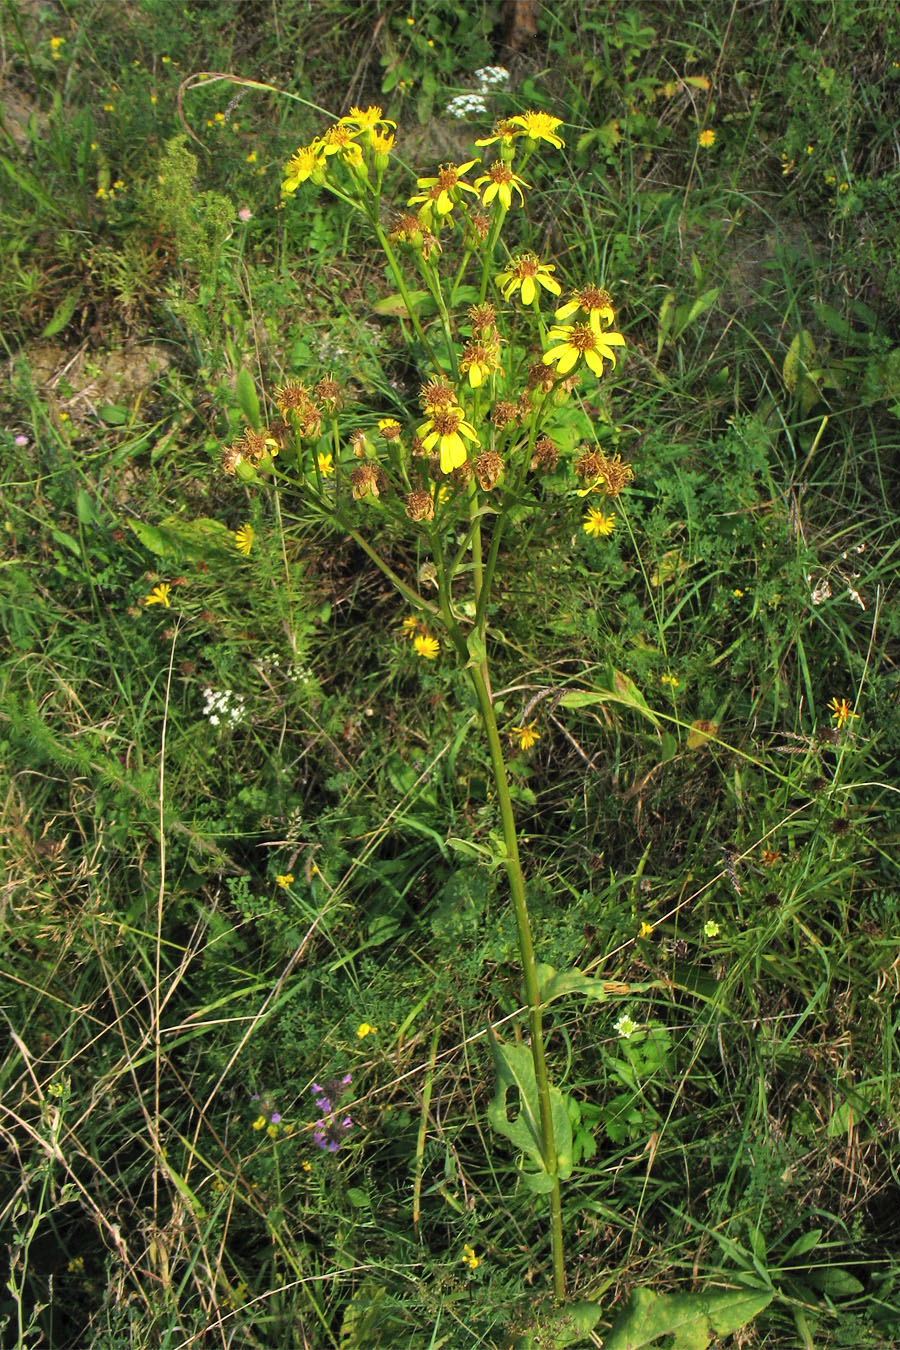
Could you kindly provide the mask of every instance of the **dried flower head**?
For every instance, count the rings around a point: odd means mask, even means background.
[[[474,469],[479,485],[483,491],[491,491],[498,483],[502,476],[504,467],[502,457],[494,450],[484,450],[475,458]]]
[[[367,460],[354,468],[350,475],[350,479],[352,494],[356,500],[370,495],[376,497],[380,496],[379,491],[378,477],[375,466]]]
[[[468,310],[468,316],[472,326],[473,334],[478,338],[484,339],[493,335],[497,331],[495,306],[489,302],[470,306]]]
[[[475,212],[469,218],[468,223],[469,231],[469,237],[474,236],[475,241],[480,242],[484,242],[487,238],[490,230],[491,222],[489,217],[480,212]]]
[[[276,388],[274,398],[276,406],[281,415],[285,425],[290,425],[290,413],[302,413],[309,405],[311,401],[311,396],[309,391],[303,383],[298,381],[288,381],[283,385]]]
[[[339,407],[342,397],[342,390],[340,384],[330,375],[319,380],[314,390],[316,400],[326,411],[333,412]]]
[[[601,462],[600,473],[603,480],[606,495],[613,498],[617,497],[634,477],[634,473],[630,464],[623,463],[620,454],[610,457],[600,455]]]
[[[541,361],[537,361],[529,365],[526,376],[526,387],[529,391],[536,389],[544,393],[549,393],[554,388],[555,378],[552,371]]]
[[[558,461],[558,450],[550,437],[544,436],[538,440],[535,445],[530,467],[532,471],[551,472],[556,468]]]
[[[432,520],[434,515],[434,503],[431,493],[423,490],[415,490],[406,495],[406,513],[409,519],[415,522]]]
[[[454,405],[456,401],[456,394],[452,387],[443,378],[437,377],[429,380],[427,384],[420,386],[420,402],[424,411],[431,415],[444,411]]]
[[[473,475],[473,467],[468,458],[464,458],[461,462],[452,469],[450,476],[460,487],[464,487],[471,479]]]
[[[378,428],[385,440],[389,442],[399,440],[401,433],[401,428],[400,424],[396,419],[388,417],[379,420],[378,424]]]
[[[601,479],[603,463],[602,457],[594,451],[590,450],[582,453],[574,461],[573,468],[576,476],[590,483],[594,483]]]
[[[501,429],[508,425],[517,421],[518,415],[518,411],[516,405],[511,402],[504,400],[497,403],[494,407],[491,413],[491,420],[495,427]]]

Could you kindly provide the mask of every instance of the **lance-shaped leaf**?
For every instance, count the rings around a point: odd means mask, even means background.
[[[497,1085],[494,1098],[488,1109],[488,1119],[493,1128],[508,1139],[532,1165],[527,1167],[524,1160],[519,1169],[524,1184],[535,1193],[547,1193],[553,1188],[554,1178],[546,1169],[538,1092],[531,1049],[523,1044],[501,1044],[489,1028],[489,1033],[497,1071]],[[572,1148],[572,1127],[564,1096],[559,1089],[551,1086],[549,1090],[553,1133],[557,1159],[557,1170],[560,1180],[565,1180],[571,1173],[573,1163]],[[518,1111],[514,1119],[510,1116],[506,1098],[512,1087],[518,1093]]]

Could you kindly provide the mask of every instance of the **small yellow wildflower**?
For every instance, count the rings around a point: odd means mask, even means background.
[[[520,204],[524,204],[523,188],[530,188],[530,185],[513,173],[510,167],[501,160],[496,160],[490,167],[486,174],[475,180],[474,186],[478,189],[484,188],[482,195],[482,202],[486,207],[496,196],[505,210],[509,210],[512,204],[512,192],[518,193]]]
[[[254,539],[254,531],[251,523],[244,523],[234,534],[234,538],[235,544],[239,552],[245,556],[249,555],[251,551]]]
[[[580,310],[587,315],[589,322],[598,332],[603,324],[613,323],[614,313],[611,296],[604,289],[591,285],[583,288],[575,293],[574,297],[557,309],[553,317],[560,323],[570,318]]]
[[[532,748],[538,739],[540,739],[540,735],[536,730],[536,723],[533,721],[522,725],[512,727],[512,735],[518,740],[520,749],[526,751]]]
[[[104,103],[103,106],[103,111],[107,112],[111,112],[115,110],[114,104],[110,103]]]
[[[298,149],[285,166],[285,177],[281,186],[282,195],[288,195],[296,191],[297,187],[309,178],[320,167],[321,157],[318,141]]]
[[[661,683],[668,685],[674,689],[679,686],[679,682],[677,678],[670,673],[660,676]]]
[[[452,210],[454,203],[454,194],[458,197],[460,188],[478,197],[476,189],[471,185],[462,181],[462,176],[478,161],[474,159],[459,165],[446,164],[440,167],[437,176],[417,178],[417,186],[426,190],[409,198],[407,205],[422,204],[425,216],[429,221],[432,210],[436,210],[439,217],[447,214]]]
[[[616,346],[625,347],[625,340],[621,333],[610,331],[602,332],[590,322],[571,325],[556,325],[551,327],[548,334],[549,347],[542,357],[543,364],[556,363],[558,375],[567,375],[582,358],[597,377],[603,375],[604,359],[609,360],[614,368],[617,360],[612,349]]]
[[[290,872],[286,874],[280,874],[276,876],[275,881],[278,886],[282,888],[288,888],[293,883],[294,877]]]
[[[333,457],[331,453],[323,452],[319,452],[317,456],[317,466],[319,473],[323,478],[327,478],[333,475],[335,471],[333,461]]]
[[[441,473],[447,474],[465,462],[467,455],[463,436],[477,444],[478,437],[474,427],[466,421],[464,411],[458,407],[449,407],[441,411],[435,410],[432,416],[416,430],[425,451],[430,452],[437,444],[439,448]]]
[[[652,935],[654,929],[654,925],[642,920],[638,936],[641,938],[647,938]]]
[[[363,1039],[369,1035],[376,1034],[378,1030],[377,1026],[370,1024],[366,1022],[362,1022],[357,1029],[356,1034],[359,1039]]]
[[[413,640],[413,644],[416,654],[427,660],[433,660],[437,658],[440,650],[440,643],[438,639],[426,633],[422,634],[421,633],[416,635]]]
[[[605,514],[601,507],[590,507],[583,522],[582,528],[588,535],[597,538],[611,535],[615,527],[615,513]]]
[[[715,142],[716,136],[715,130],[711,128],[706,128],[699,133],[698,142],[701,147],[706,148],[712,147]]]
[[[52,58],[57,61],[60,57],[60,49],[66,40],[64,37],[56,36],[52,36],[49,41]]]
[[[855,719],[860,716],[853,711],[848,701],[844,698],[838,700],[835,695],[827,706],[839,730],[850,719]]]
[[[563,124],[562,119],[554,117],[543,112],[533,111],[528,111],[522,114],[516,115],[508,119],[513,126],[522,128],[526,136],[533,141],[545,140],[556,148],[564,148],[564,142],[555,129]]]
[[[304,1159],[301,1163],[301,1167],[303,1171],[308,1173],[312,1170],[311,1165],[309,1161]]]
[[[253,1123],[252,1128],[256,1131],[262,1130],[267,1124],[266,1118],[264,1115],[260,1115]]]
[[[157,604],[161,604],[166,607],[171,607],[169,597],[171,586],[166,583],[160,583],[152,589],[149,594],[144,597],[143,602],[146,606]]]
[[[409,616],[404,619],[401,627],[404,636],[412,639],[418,631],[419,627],[419,620],[414,616]]]
[[[732,596],[737,599],[743,598],[744,592],[741,588],[734,588],[732,591]]]
[[[254,164],[257,160],[257,151],[250,151],[245,158],[245,162],[249,164]]]
[[[494,278],[504,298],[507,302],[518,289],[523,305],[531,306],[538,294],[537,286],[540,285],[553,295],[561,295],[561,286],[552,275],[555,268],[553,264],[542,264],[534,253],[522,253],[511,259],[506,268]]]
[[[465,1242],[463,1251],[462,1262],[468,1266],[470,1270],[475,1270],[481,1262],[481,1259],[476,1256],[474,1248],[469,1244]]]
[[[703,928],[704,935],[708,938],[716,938],[720,933],[720,925],[716,922],[712,920],[707,920]]]

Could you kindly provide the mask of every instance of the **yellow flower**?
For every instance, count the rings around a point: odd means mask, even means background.
[[[512,726],[512,735],[518,740],[520,749],[526,751],[532,748],[538,739],[540,739],[540,735],[535,728],[537,724],[533,721],[519,726]]]
[[[447,474],[464,463],[467,457],[463,436],[477,444],[478,438],[476,431],[465,419],[464,411],[458,407],[449,407],[443,410],[435,410],[432,416],[418,428],[417,433],[422,442],[423,448],[429,453],[437,443],[440,451],[440,468],[442,473]]]
[[[413,638],[417,632],[419,627],[419,620],[414,616],[409,616],[404,619],[401,627],[404,637]]]
[[[298,149],[285,166],[285,172],[286,176],[281,185],[282,194],[287,195],[293,193],[301,183],[307,180],[319,166],[321,161],[321,156],[318,141]]]
[[[65,43],[66,39],[64,37],[56,36],[52,36],[49,41],[51,52],[55,58],[61,46]]]
[[[377,1026],[370,1024],[366,1022],[362,1022],[357,1029],[356,1034],[358,1038],[363,1039],[369,1035],[376,1034],[378,1030]]]
[[[501,160],[496,160],[490,167],[486,174],[475,180],[474,187],[479,190],[483,185],[482,202],[486,207],[496,196],[505,210],[509,210],[512,203],[512,194],[514,190],[519,196],[520,204],[524,204],[524,195],[522,189],[531,187],[514,173],[509,166]]]
[[[669,673],[661,676],[661,683],[671,686],[673,689],[678,687],[679,683],[678,679],[673,675]]]
[[[145,596],[143,601],[144,605],[162,604],[166,607],[170,607],[169,595],[171,588],[169,584],[164,583],[160,583],[147,595]]]
[[[438,639],[425,633],[416,635],[413,640],[413,644],[416,654],[428,660],[433,660],[437,658],[440,648],[440,644]]]
[[[469,385],[473,388],[479,388],[493,371],[502,371],[499,359],[499,351],[496,341],[472,341],[467,343],[459,363],[460,372],[467,374]]]
[[[506,301],[519,289],[523,305],[532,305],[538,292],[535,282],[557,297],[561,292],[561,286],[552,275],[555,268],[553,264],[542,264],[534,253],[524,253],[512,258],[505,270],[496,276],[495,281]]]
[[[704,925],[703,930],[705,936],[709,938],[714,938],[718,936],[720,932],[720,925],[716,922],[712,920],[708,920]]]
[[[317,456],[317,465],[319,473],[323,478],[327,478],[333,475],[335,471],[333,461],[333,457],[331,453],[323,452],[319,452]]]
[[[495,122],[492,135],[475,140],[475,145],[481,147],[488,146],[501,140],[505,146],[511,145],[516,137],[522,134],[518,127],[514,126],[511,119],[501,119]]]
[[[743,598],[744,593],[742,589],[738,588],[734,588],[732,591],[732,596],[737,599]]]
[[[254,164],[257,160],[257,151],[251,151],[246,155],[245,160],[248,164]]]
[[[254,531],[252,525],[245,523],[234,534],[235,544],[239,552],[245,556],[249,555],[251,551],[254,539]]]
[[[646,938],[653,934],[654,926],[646,921],[642,921],[640,926],[639,935],[640,938]]]
[[[528,111],[523,114],[516,115],[508,119],[511,124],[522,128],[526,136],[534,141],[544,140],[557,148],[564,148],[564,140],[556,133],[556,129],[563,124],[561,119],[539,111]]]
[[[264,1115],[260,1115],[253,1123],[252,1128],[256,1131],[262,1130],[267,1124],[266,1118]]]
[[[370,144],[374,145],[376,136],[386,137],[387,133],[380,133],[379,128],[396,128],[396,122],[383,118],[381,107],[374,105],[370,105],[364,110],[358,107],[352,106],[348,115],[340,119],[340,125],[354,127],[360,132],[368,134]],[[393,137],[389,136],[392,144]]]
[[[701,147],[706,148],[712,147],[715,142],[716,136],[715,130],[711,128],[706,128],[699,133],[698,142]]]
[[[476,1256],[474,1249],[470,1244],[465,1243],[463,1251],[462,1262],[468,1266],[470,1270],[475,1270],[481,1262],[481,1259]]]
[[[602,376],[604,358],[616,366],[616,359],[612,347],[625,345],[625,339],[620,333],[611,331],[600,332],[599,328],[590,322],[571,325],[556,325],[550,328],[547,338],[551,345],[542,358],[543,364],[547,365],[556,362],[558,375],[564,375],[571,371],[582,357],[591,370],[598,376]]]
[[[611,535],[615,527],[615,513],[605,514],[601,507],[590,507],[581,527],[590,537],[605,537]]]
[[[278,886],[282,888],[287,888],[292,884],[294,879],[293,874],[289,873],[285,874],[280,874],[275,877],[275,881]]]
[[[454,194],[458,195],[460,188],[477,196],[476,189],[471,185],[461,181],[461,177],[478,161],[474,159],[460,165],[442,165],[436,177],[417,178],[417,186],[427,190],[408,199],[408,205],[422,203],[425,209],[423,213],[430,219],[431,211],[436,210],[439,217],[445,215],[451,211],[454,204]]]
[[[614,313],[611,296],[604,289],[594,286],[586,286],[575,293],[574,297],[556,310],[554,316],[558,323],[567,320],[579,310],[586,314],[591,325],[599,332],[602,324],[613,323]]]
[[[307,1173],[311,1171],[311,1163],[307,1160],[303,1160],[301,1163],[301,1168]]]
[[[832,717],[835,721],[838,729],[842,727],[850,719],[855,719],[860,716],[853,711],[848,701],[844,698],[838,700],[837,697],[833,697],[828,705]]]

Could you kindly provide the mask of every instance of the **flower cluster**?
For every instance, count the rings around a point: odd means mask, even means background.
[[[243,722],[246,716],[245,701],[243,696],[234,693],[230,690],[217,691],[210,687],[203,690],[204,702],[203,714],[214,727],[223,724],[233,728]]]
[[[259,1094],[254,1094],[251,1100],[260,1103],[258,1117],[253,1121],[252,1128],[257,1132],[265,1130],[269,1137],[274,1140],[282,1128],[287,1133],[291,1133],[291,1127],[283,1122],[283,1116],[267,1102],[261,1100]]]
[[[285,167],[285,177],[282,183],[282,196],[292,195],[305,180],[324,183],[332,162],[342,163],[354,175],[363,180],[368,180],[371,167],[382,172],[394,143],[394,134],[387,128],[396,128],[396,123],[384,118],[380,107],[370,105],[365,109],[351,107],[350,113],[329,127],[323,135],[297,150]]]
[[[318,1148],[324,1151],[335,1152],[339,1149],[344,1137],[354,1123],[349,1115],[342,1115],[336,1108],[352,1081],[352,1076],[349,1072],[343,1078],[326,1080],[324,1086],[314,1082],[311,1089],[315,1103],[321,1114],[313,1132],[313,1141]]]

